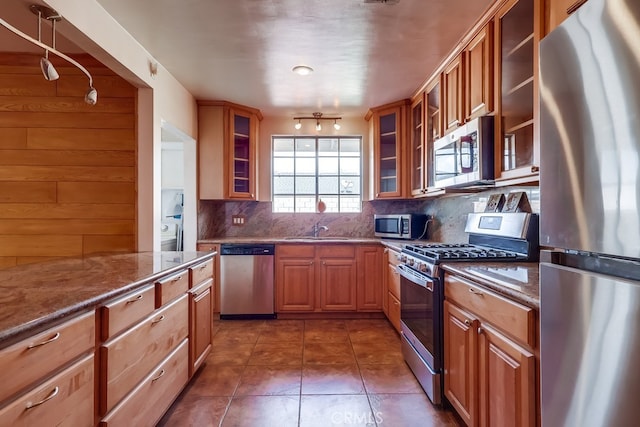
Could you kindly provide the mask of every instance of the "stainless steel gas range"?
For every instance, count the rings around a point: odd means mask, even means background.
[[[439,406],[443,401],[443,302],[444,298],[443,273],[440,264],[446,262],[467,261],[488,262],[502,261],[509,262],[538,260],[538,215],[529,213],[469,213],[465,229],[469,236],[469,242],[464,244],[422,243],[406,244],[400,255],[400,264],[396,267],[401,277],[401,322],[402,350],[405,360],[433,403]]]

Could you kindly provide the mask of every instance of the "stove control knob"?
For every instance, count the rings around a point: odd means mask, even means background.
[[[419,271],[423,272],[427,272],[428,269],[426,264],[424,263],[420,263],[418,267],[419,267]]]
[[[403,263],[407,261],[407,256],[405,255],[399,255],[398,258],[402,263],[403,261]]]
[[[415,262],[414,259],[408,259],[408,264],[411,266],[413,266]]]

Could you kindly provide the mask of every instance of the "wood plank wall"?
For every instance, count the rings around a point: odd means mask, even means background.
[[[98,94],[98,103],[92,107],[82,101],[88,88],[88,79],[78,69],[55,57],[50,57],[61,77],[56,81],[45,81],[39,66],[39,55],[7,53],[0,53],[0,268],[59,257],[76,256],[99,252],[136,251],[136,88],[88,55],[78,56],[78,61],[91,71]]]

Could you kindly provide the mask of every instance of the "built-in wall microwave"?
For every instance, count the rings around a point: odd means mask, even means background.
[[[375,236],[388,238],[409,239],[423,239],[427,237],[427,228],[429,216],[425,214],[387,214],[385,215],[374,215],[374,220]]]
[[[494,177],[494,128],[493,117],[486,116],[474,119],[434,142],[433,158],[434,162],[434,186],[439,188],[468,186],[493,183]]]

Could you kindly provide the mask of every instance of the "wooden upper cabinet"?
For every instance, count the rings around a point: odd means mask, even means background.
[[[459,54],[445,68],[443,72],[443,82],[444,96],[443,100],[444,107],[443,111],[444,115],[444,127],[445,133],[455,129],[464,122],[463,112],[464,98],[463,100],[464,88],[464,78],[463,55]]]
[[[494,112],[494,101],[493,83],[494,77],[493,66],[493,22],[491,20],[471,41],[464,50],[465,80],[465,121],[481,116]]]
[[[198,158],[199,198],[216,200],[227,199],[256,200],[257,160],[257,150],[259,122],[262,118],[260,111],[255,109],[225,102],[211,101],[199,101],[198,106],[198,125],[199,129]]]
[[[546,35],[559,25],[569,16],[584,4],[588,0],[545,0],[545,30],[544,34]]]
[[[373,168],[374,172],[373,199],[386,199],[401,198],[405,196],[404,188],[405,184],[403,175],[406,171],[403,157],[406,126],[406,112],[408,101],[405,100],[372,109],[367,113],[365,120],[372,120],[373,138]]]
[[[423,91],[415,97],[412,103],[410,111],[410,170],[411,176],[410,183],[412,196],[418,196],[424,194],[426,187],[426,160],[425,156],[426,152],[425,145],[425,115],[424,106],[425,95]]]
[[[501,8],[495,18],[496,54],[496,92],[498,101],[497,118],[495,123],[496,135],[495,148],[496,182],[519,183],[537,181],[539,162],[539,133],[537,129],[537,110],[538,100],[537,65],[538,43],[540,35],[540,4],[538,0],[510,0]]]

